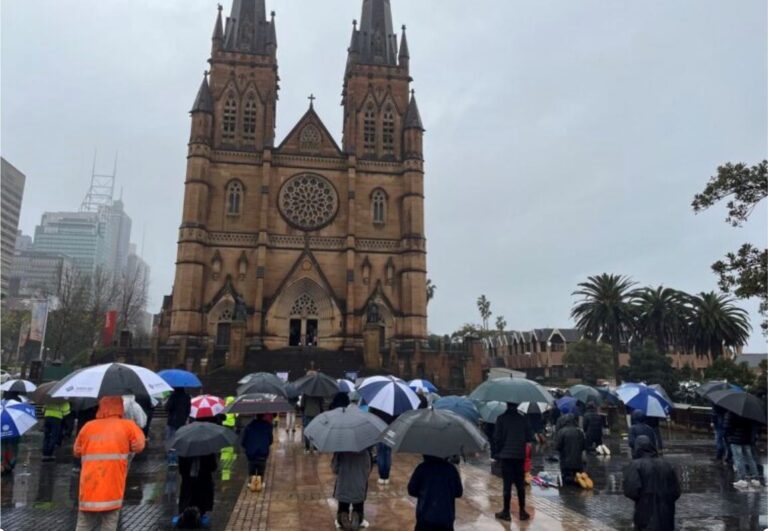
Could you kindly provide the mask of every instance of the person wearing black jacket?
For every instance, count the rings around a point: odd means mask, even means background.
[[[511,521],[510,511],[511,489],[513,482],[516,488],[520,512],[520,520],[529,520],[529,515],[525,510],[525,482],[524,463],[527,443],[533,442],[533,433],[526,417],[518,412],[518,404],[512,403],[507,403],[507,411],[497,418],[494,434],[495,449],[496,453],[494,457],[501,462],[503,485],[503,510],[495,514],[496,519]]]
[[[462,497],[463,489],[460,476],[455,466],[443,458],[427,455],[423,455],[423,461],[415,469],[408,484],[408,494],[417,498],[415,531],[453,531],[455,516],[455,499]]]
[[[727,410],[724,417],[724,424],[725,438],[730,448],[736,470],[736,482],[733,483],[734,487],[742,488],[750,486],[760,487],[757,465],[752,450],[754,422]]]
[[[635,442],[636,458],[625,468],[623,485],[624,495],[635,502],[634,521],[635,529],[641,531],[674,531],[674,524],[675,504],[681,493],[677,474],[671,465],[658,455],[651,438],[645,435],[639,435]]]
[[[587,410],[583,418],[583,428],[586,440],[586,447],[588,451],[593,451],[599,446],[603,444],[602,435],[603,437],[603,422],[602,417],[597,413],[596,406],[592,403],[587,404]]]
[[[577,422],[575,416],[571,414],[567,414],[562,417],[564,425],[557,433],[554,444],[555,448],[559,453],[560,466],[563,484],[572,485],[577,484],[576,479],[576,474],[583,471],[583,453],[585,449],[585,437],[583,431],[577,426]]]
[[[184,388],[174,388],[166,404],[167,418],[167,423],[165,433],[166,442],[170,440],[175,434],[178,429],[187,423],[191,408],[191,398],[186,392]],[[178,459],[175,452],[169,451],[167,455],[168,465],[173,466],[178,465]]]
[[[631,414],[632,424],[629,431],[628,442],[631,452],[631,457],[636,458],[636,448],[635,444],[638,437],[643,435],[648,437],[654,444],[654,451],[656,448],[656,432],[645,421],[645,414],[640,410],[633,410]]]

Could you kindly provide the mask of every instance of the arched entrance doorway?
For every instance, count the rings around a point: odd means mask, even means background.
[[[318,333],[319,313],[317,305],[312,297],[307,293],[302,293],[296,300],[291,309],[289,317],[289,346],[317,346]]]

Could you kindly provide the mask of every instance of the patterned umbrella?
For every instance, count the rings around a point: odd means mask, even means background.
[[[15,392],[23,394],[31,393],[35,391],[37,387],[36,385],[29,381],[21,379],[15,379],[7,381],[0,386],[0,391],[4,391]]]
[[[410,388],[406,382],[398,378],[390,376],[375,376],[365,379],[357,390],[360,395],[371,408],[377,409],[389,415],[396,416],[406,411],[418,408],[419,404],[419,399],[415,392]]]
[[[140,366],[121,363],[109,363],[80,369],[61,379],[50,391],[50,395],[55,398],[85,397],[98,398],[105,396],[116,396],[128,394],[132,394],[139,398],[159,394],[173,389],[162,378],[152,371]]]
[[[643,384],[627,383],[617,388],[616,393],[626,406],[642,411],[648,417],[666,418],[672,406],[655,390]]]
[[[225,401],[221,398],[211,395],[201,395],[192,399],[191,403],[190,416],[192,418],[198,419],[202,418],[213,417],[223,412],[226,406]]]
[[[544,412],[549,409],[549,405],[545,402],[522,402],[518,407],[518,411],[523,414],[540,414]]]
[[[3,400],[0,404],[0,438],[5,439],[5,438],[18,437],[33,427],[37,421],[33,405],[12,400]]]
[[[349,380],[343,379],[339,379],[337,380],[340,392],[350,393],[356,391],[354,383]]]
[[[432,383],[427,380],[423,379],[415,379],[408,382],[410,388],[417,392],[421,391],[426,394],[429,393],[433,393],[437,392],[437,388]]]

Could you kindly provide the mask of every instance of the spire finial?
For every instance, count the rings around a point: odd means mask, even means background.
[[[315,94],[310,94],[310,95],[308,98],[308,99],[310,102],[310,110],[311,108],[312,110],[314,101],[317,98],[313,95]]]
[[[406,31],[406,26],[404,23],[402,26],[402,30],[405,31]]]
[[[413,87],[410,92],[411,92],[411,96],[412,98],[415,97],[415,90]]]
[[[209,76],[209,71],[207,70],[208,69],[204,70],[204,77],[207,82],[208,74]]]
[[[270,13],[271,19],[272,17],[273,21],[276,15],[276,13],[273,9]]]
[[[357,23],[358,23],[356,19],[353,19],[353,29],[356,29],[357,27]]]
[[[218,3],[220,4],[217,4],[217,8],[220,13],[223,9],[223,8],[222,4]]]

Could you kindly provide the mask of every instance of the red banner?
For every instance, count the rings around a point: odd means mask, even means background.
[[[107,347],[111,346],[113,342],[116,329],[117,321],[117,311],[111,310],[106,312],[106,316],[104,326],[102,332],[102,346]]]

